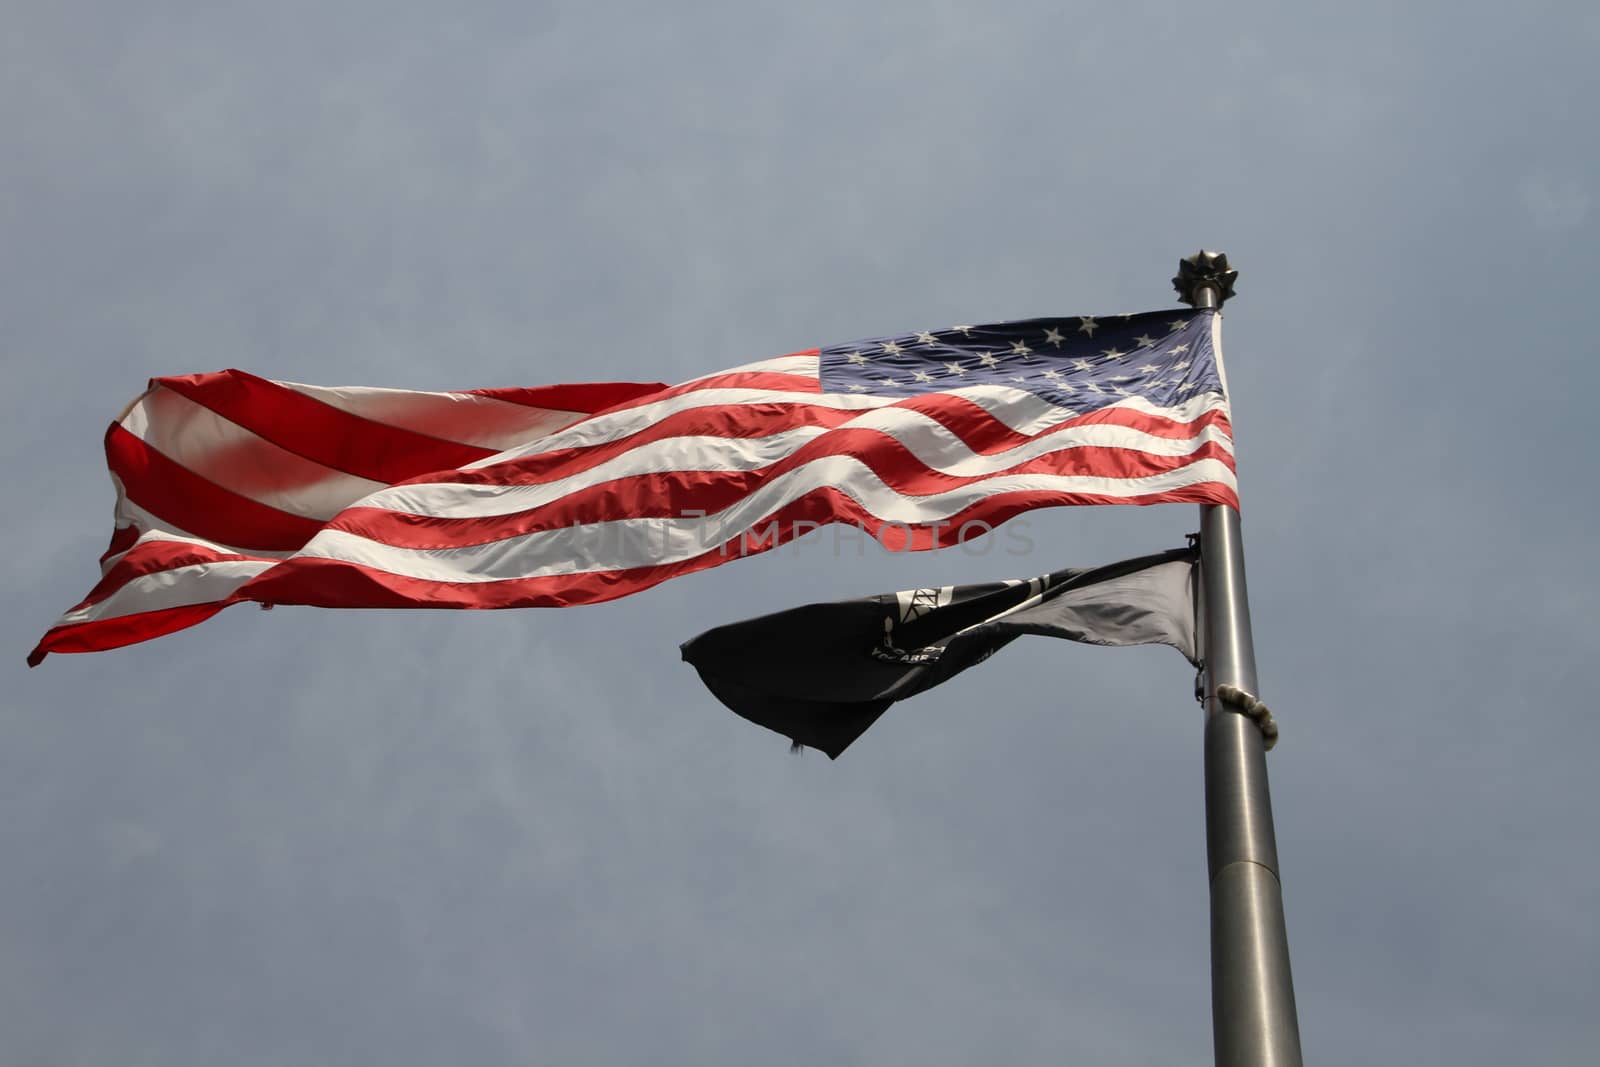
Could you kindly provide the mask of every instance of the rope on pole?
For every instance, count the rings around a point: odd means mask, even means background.
[[[1276,745],[1279,735],[1278,727],[1268,707],[1255,696],[1235,686],[1224,684],[1217,687],[1216,696],[1222,703],[1255,722],[1262,734],[1264,742],[1264,748],[1269,751]]]

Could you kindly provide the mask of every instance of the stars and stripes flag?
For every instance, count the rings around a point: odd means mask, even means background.
[[[927,549],[965,541],[1028,509],[1064,505],[1196,502],[1238,505],[1216,311],[1185,311],[1102,317],[1049,318],[933,330],[824,347],[740,366],[678,385],[619,383],[441,393],[305,386],[232,371],[155,379],[106,432],[106,455],[117,494],[115,529],[97,585],[49,629],[29,658],[119,647],[191,626],[235,602],[360,607],[498,608],[572,605],[608,600],[769,548],[828,523],[854,523],[893,549]]]

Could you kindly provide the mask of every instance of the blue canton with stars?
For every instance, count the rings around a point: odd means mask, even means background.
[[[909,397],[932,392],[951,392],[975,385],[1001,385],[1025,389],[1072,413],[1086,413],[1138,395],[1156,406],[1171,407],[1207,393],[1224,394],[1212,345],[1211,310],[1186,310],[1097,317],[1043,318],[979,326],[963,326],[829,346],[820,349],[819,372],[823,392]]]

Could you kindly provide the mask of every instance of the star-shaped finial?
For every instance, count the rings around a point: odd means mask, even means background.
[[[1202,251],[1180,260],[1178,274],[1171,280],[1182,302],[1195,307],[1202,306],[1200,295],[1203,290],[1209,290],[1214,294],[1215,304],[1210,306],[1220,307],[1233,296],[1238,271],[1230,267],[1225,253]]]

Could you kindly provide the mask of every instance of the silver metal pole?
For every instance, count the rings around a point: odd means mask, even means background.
[[[1210,884],[1214,1055],[1218,1067],[1301,1067],[1302,1061],[1262,735],[1255,723],[1217,701],[1216,687],[1227,684],[1259,696],[1249,614],[1239,514],[1228,506],[1200,506],[1205,721],[1204,748],[1207,841]],[[1182,260],[1174,283],[1182,299],[1198,309],[1217,309],[1231,295],[1236,274],[1222,253],[1201,252]]]

